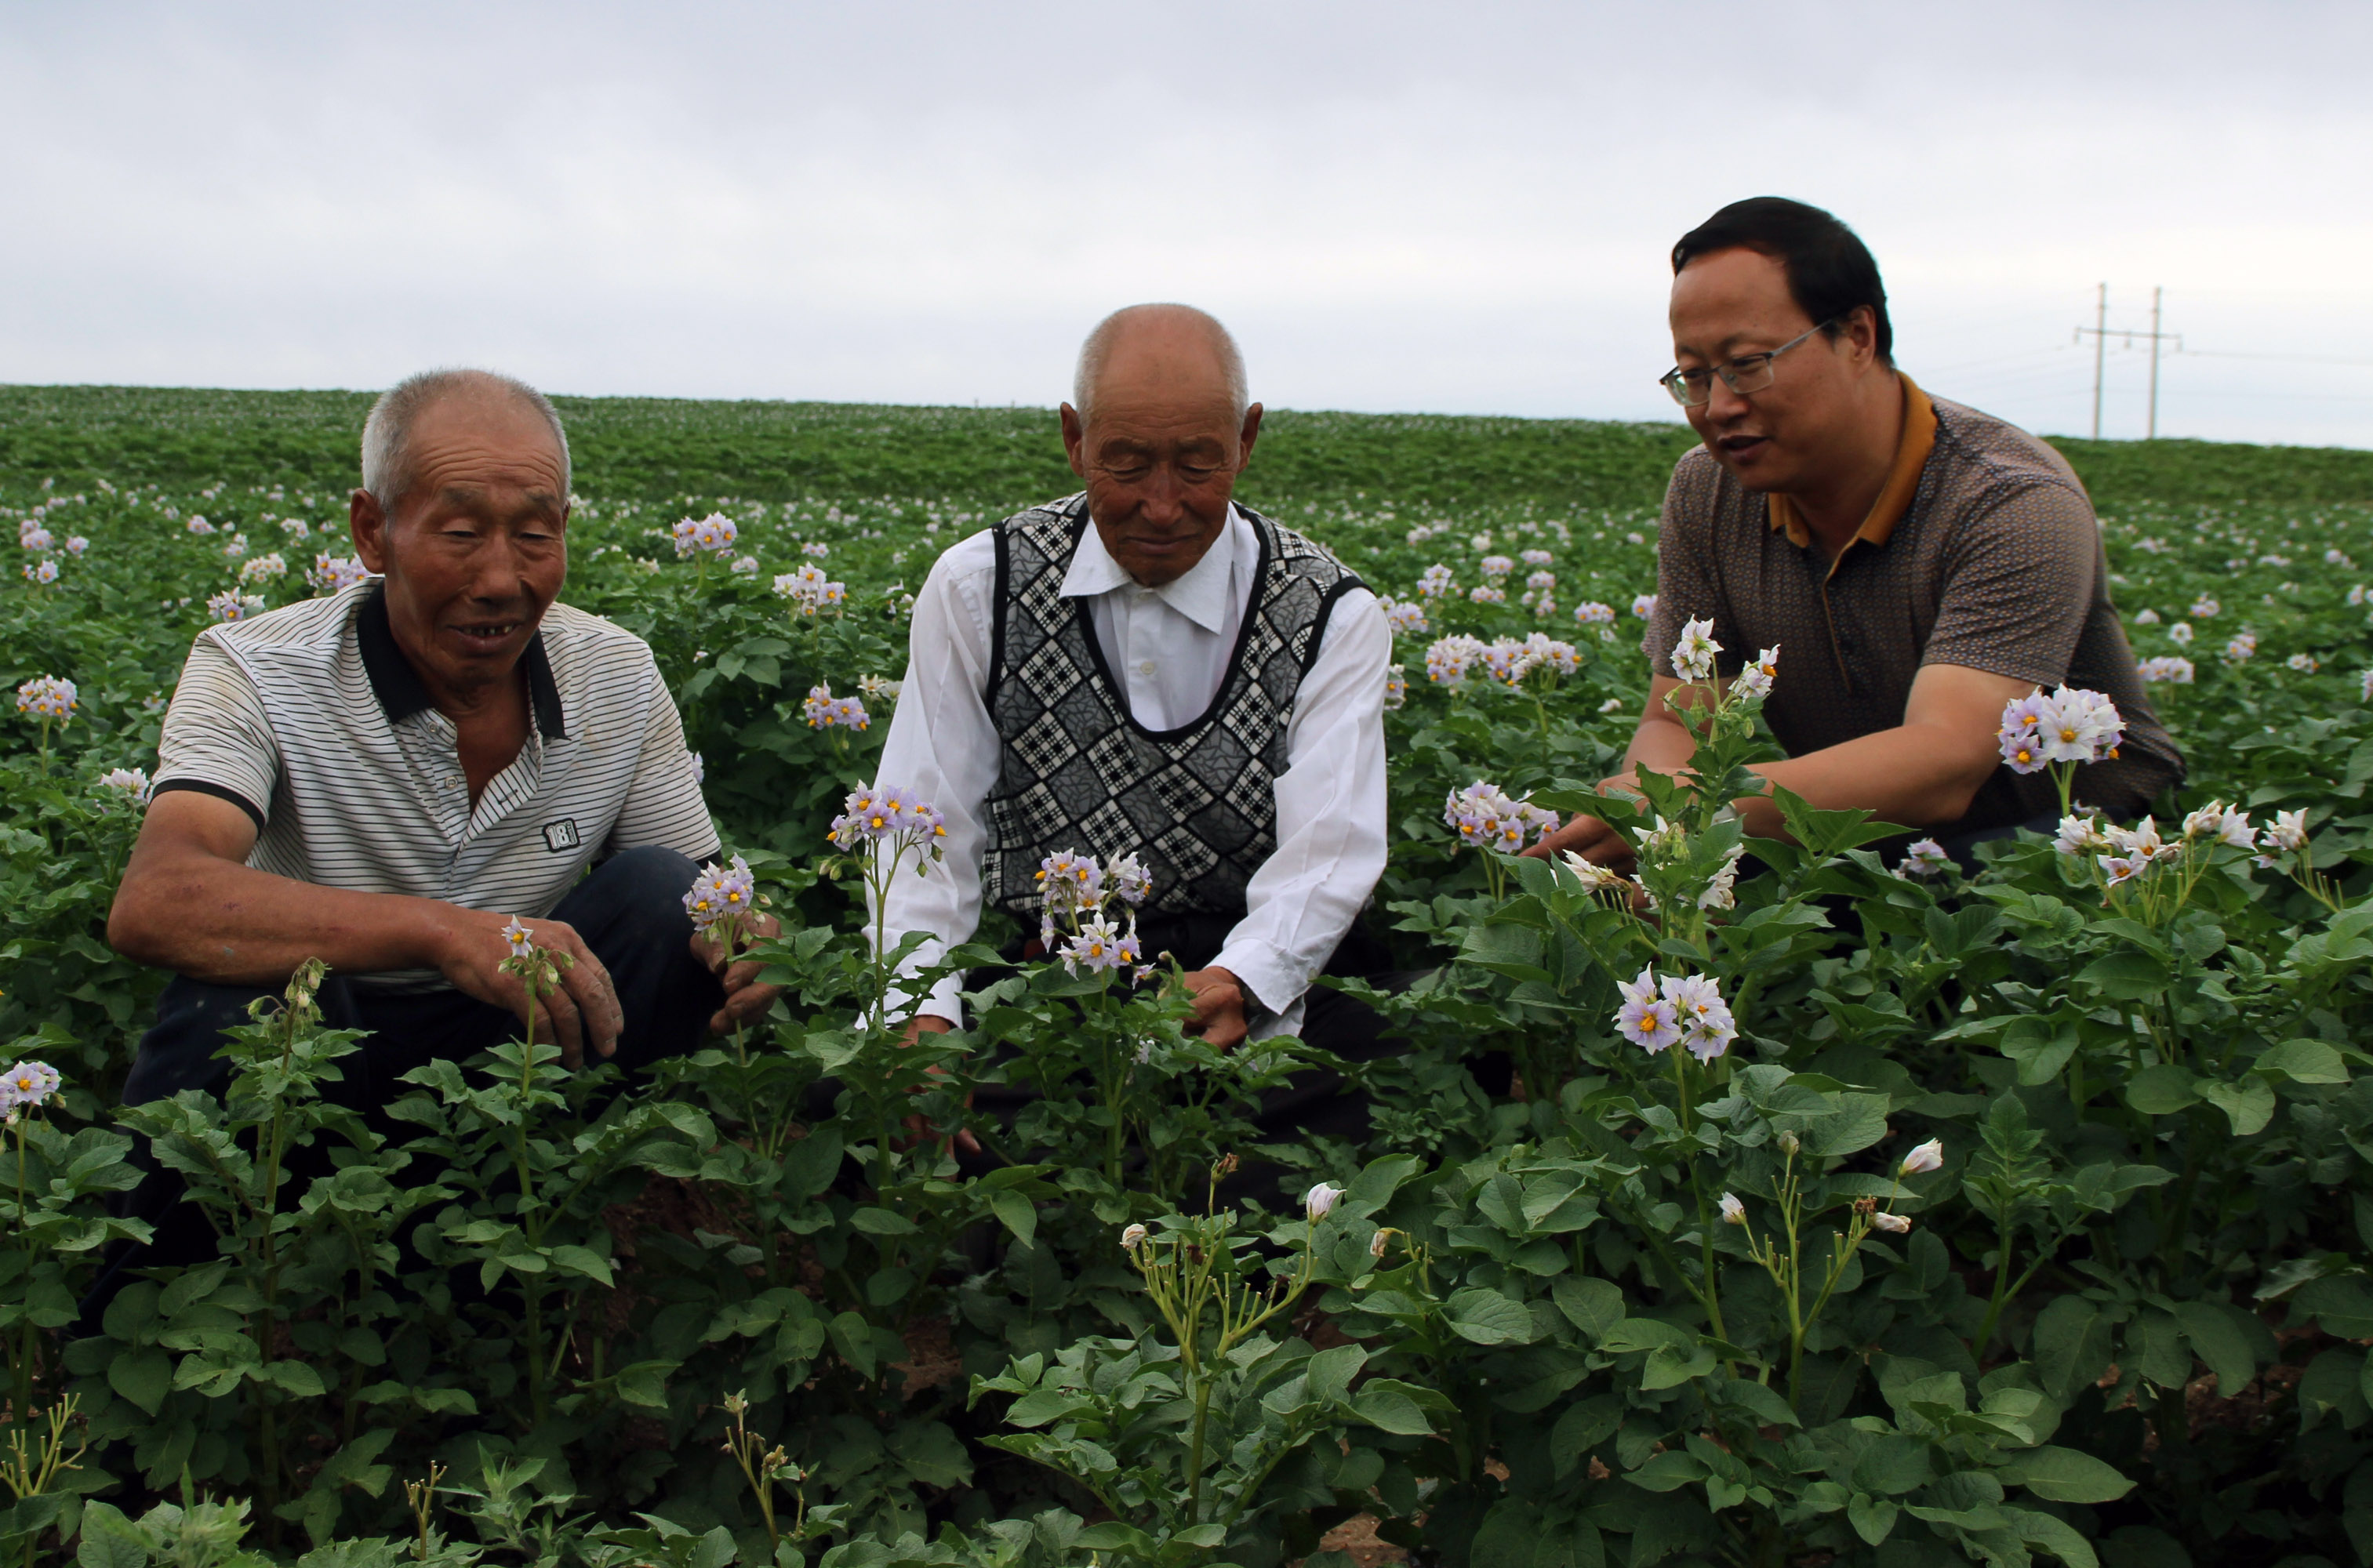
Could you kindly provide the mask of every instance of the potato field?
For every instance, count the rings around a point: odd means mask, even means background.
[[[1722,807],[1769,749],[1750,691],[1727,703],[1689,785],[1662,785],[1635,820],[1651,918],[1625,888],[1511,854],[1534,807],[1572,811],[1621,755],[1648,685],[1640,599],[1654,591],[1657,508],[1682,426],[1278,413],[1238,494],[1329,547],[1392,607],[1391,862],[1366,921],[1415,985],[1376,1000],[1402,1043],[1355,1073],[1374,1106],[1366,1142],[1254,1146],[1248,1106],[1312,1054],[1290,1039],[1222,1055],[1182,1031],[1175,991],[1096,967],[1027,962],[976,996],[972,1028],[900,1051],[863,923],[866,864],[826,835],[873,767],[896,698],[912,596],[940,550],[1012,512],[1073,490],[1050,412],[562,400],[577,459],[567,600],[646,637],[676,693],[714,816],[786,928],[761,950],[787,989],[768,1024],[628,1083],[520,1044],[414,1076],[384,1137],[325,1097],[353,1041],[292,1002],[241,1032],[230,1092],[123,1108],[117,1093],[164,978],[112,955],[103,934],[182,657],[210,620],[265,613],[345,582],[361,396],[0,388],[0,512],[20,546],[0,586],[0,678],[19,695],[2,738],[0,1128],[0,1557],[103,1568],[514,1564],[1470,1565],[1474,1567],[2373,1564],[2373,454],[2158,444],[2068,444],[2102,514],[2116,601],[2191,777],[2151,818],[1990,845],[1981,875],[1930,864],[1857,814],[1791,808],[1795,842],[1744,840]],[[86,1314],[136,1147],[185,1175],[219,1255],[141,1280]],[[904,1123],[952,1128],[988,1078],[1046,1088],[976,1169]],[[1258,1168],[1254,1198],[1212,1213],[1215,1170]]]

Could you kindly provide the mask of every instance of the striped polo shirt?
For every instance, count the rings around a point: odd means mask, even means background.
[[[719,842],[673,703],[646,643],[618,626],[560,603],[550,606],[522,659],[534,718],[520,753],[471,802],[451,720],[435,707],[426,686],[392,638],[379,578],[325,597],[205,630],[195,641],[162,728],[156,791],[197,790],[239,805],[259,827],[250,866],[294,880],[364,892],[408,895],[531,918],[546,915],[592,860],[626,848],[660,844],[700,860],[719,854]],[[368,976],[387,989],[426,989],[443,983],[433,970]]]

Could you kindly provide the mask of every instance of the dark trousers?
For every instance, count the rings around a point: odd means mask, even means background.
[[[719,981],[690,952],[692,926],[680,900],[698,871],[694,862],[670,849],[647,847],[622,852],[602,864],[560,900],[548,917],[572,925],[612,977],[625,1022],[613,1061],[627,1072],[696,1048],[723,996]],[[450,990],[387,994],[334,973],[323,982],[318,999],[326,1027],[370,1031],[359,1051],[341,1060],[345,1082],[324,1086],[331,1098],[364,1114],[382,1133],[393,1131],[384,1109],[408,1091],[402,1074],[436,1058],[464,1059],[522,1034],[514,1014]],[[283,994],[286,986],[218,985],[177,976],[160,995],[156,1024],[144,1035],[122,1097],[126,1105],[146,1104],[193,1088],[218,1095],[228,1086],[229,1064],[216,1058],[228,1028],[247,1024],[251,1002]],[[119,1203],[118,1214],[149,1222],[156,1233],[147,1248],[116,1248],[90,1300],[102,1308],[134,1268],[199,1263],[214,1255],[213,1230],[203,1215],[181,1202],[184,1187],[179,1174],[158,1168],[143,1146],[134,1155],[146,1175]]]

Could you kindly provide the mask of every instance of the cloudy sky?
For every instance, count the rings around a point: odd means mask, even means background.
[[[1048,404],[1063,396],[1072,346],[1103,311],[1146,297],[1202,303],[1238,330],[1261,398],[1277,406],[1665,419],[1664,254],[1676,236],[1731,198],[1778,192],[1831,206],[1873,244],[1894,298],[1900,363],[1932,389],[2052,433],[2087,430],[2093,352],[2072,338],[2107,281],[2112,328],[2145,327],[2155,284],[2184,352],[2162,363],[2159,430],[2172,436],[2373,445],[2373,99],[2361,90],[2373,6],[2041,5],[1365,3],[702,5],[42,5],[0,0],[0,381],[373,388],[427,363],[491,364],[564,392]],[[2104,434],[2143,434],[2148,356],[2111,346]]]

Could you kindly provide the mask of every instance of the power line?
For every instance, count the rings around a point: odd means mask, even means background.
[[[2175,352],[2192,357],[2207,357],[2314,364],[2346,366],[2373,367],[2373,360],[2326,355],[2225,351],[2193,351],[2178,348]]]

